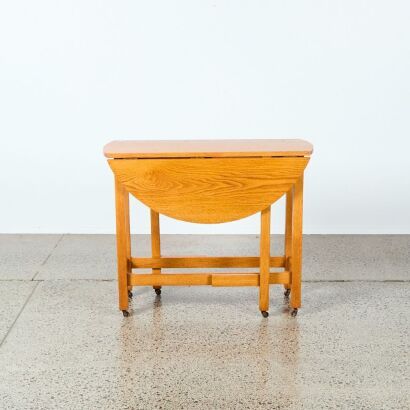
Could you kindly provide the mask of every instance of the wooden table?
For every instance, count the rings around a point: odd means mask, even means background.
[[[104,146],[104,153],[115,177],[116,223],[118,273],[119,307],[125,317],[129,315],[128,308],[133,286],[153,286],[157,295],[161,294],[161,287],[166,285],[259,286],[259,309],[264,317],[268,317],[270,284],[282,284],[285,288],[285,296],[290,298],[291,315],[295,316],[301,303],[303,176],[313,150],[312,145],[306,141],[294,139],[263,140],[114,141]],[[260,256],[223,257],[183,256],[161,256],[159,215],[163,214],[176,219],[196,223],[221,223],[240,219],[261,212]],[[150,208],[152,258],[131,257],[129,211],[129,197],[130,193]],[[270,256],[270,230],[271,204],[286,194],[285,246],[283,256]],[[253,273],[162,273],[161,268],[259,268]],[[131,269],[152,268],[152,274],[134,274]],[[271,272],[269,268],[284,268],[279,272]]]

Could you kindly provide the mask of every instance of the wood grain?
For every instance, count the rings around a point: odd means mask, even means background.
[[[134,286],[161,286],[165,285],[170,286],[210,285],[215,286],[259,286],[260,277],[259,273],[229,273],[223,274],[201,273],[190,274],[186,273],[178,273],[166,274],[162,273],[157,275],[147,274],[128,274],[128,282]],[[282,284],[288,282],[290,273],[286,271],[282,272],[269,273],[269,284]]]
[[[212,286],[217,287],[225,287],[248,286],[259,286],[259,279],[260,279],[258,274],[243,274],[245,275],[237,274],[213,274],[211,281]]]
[[[118,282],[119,300],[119,310],[128,310],[128,288],[127,275],[129,271],[129,259],[128,255],[130,251],[129,226],[129,216],[128,211],[129,207],[128,203],[129,199],[128,193],[124,189],[120,182],[116,178],[115,183],[116,220],[116,233],[117,255]]]
[[[259,309],[262,311],[268,311],[269,307],[269,282],[270,248],[270,234],[271,212],[271,208],[270,206],[261,211],[261,223],[260,246],[260,271],[259,294]]]
[[[274,202],[290,189],[302,174],[309,160],[307,157],[276,158],[245,158],[173,159],[150,159],[108,160],[115,175],[128,191],[150,208],[161,214],[184,221],[199,223],[219,223],[237,220],[261,211]]]
[[[133,140],[113,141],[107,144],[104,148],[104,155],[109,158],[166,158],[231,157],[248,157],[301,156],[310,156],[313,151],[313,147],[309,142],[298,139],[234,139],[230,140]]]
[[[233,268],[240,268],[259,267],[260,263],[260,257],[238,256],[211,257],[205,256],[198,257],[196,256],[185,256],[183,257],[172,257],[150,258],[140,258],[132,257],[131,262],[132,268]],[[270,267],[285,267],[285,258],[281,256],[272,256],[270,259]]]
[[[187,141],[114,141],[105,147],[104,152],[115,177],[116,216],[119,304],[121,310],[128,310],[128,289],[135,285],[160,287],[166,285],[259,286],[259,307],[261,311],[269,311],[269,284],[282,284],[291,290],[290,306],[298,309],[301,305],[302,242],[303,194],[303,173],[313,149],[310,143],[300,140],[191,140]],[[261,211],[260,256],[224,257],[189,256],[161,257],[159,213],[180,220],[199,223],[219,223],[237,220]],[[151,209],[151,258],[136,258],[131,256],[131,245],[129,219],[129,192]],[[270,256],[270,205],[286,193],[286,215],[284,256]],[[161,268],[259,268],[258,272],[204,273],[162,273]],[[153,274],[132,274],[132,268],[151,268]],[[270,272],[270,267],[285,267],[285,272]]]
[[[151,226],[151,242],[152,258],[160,258],[160,229],[159,214],[152,209],[150,210]],[[152,268],[152,274],[157,274],[161,273],[161,268]],[[160,287],[155,286],[154,289],[160,289]]]
[[[149,274],[133,274],[129,275],[129,280],[133,285],[144,286],[160,286],[167,285],[165,286],[200,285],[211,285],[211,281],[212,275],[210,274],[199,273],[195,274],[162,274],[155,275]]]
[[[303,176],[301,176],[295,185],[294,190],[292,218],[292,237],[291,274],[291,293],[290,304],[292,308],[299,308],[301,305],[301,282],[302,260],[302,230],[303,208]]]
[[[286,270],[291,270],[289,265],[292,252],[292,220],[293,198],[293,186],[286,194],[286,205],[285,228],[285,249],[284,249],[286,261]],[[284,285],[285,289],[290,289],[290,282]]]

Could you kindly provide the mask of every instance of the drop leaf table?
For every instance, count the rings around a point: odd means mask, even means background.
[[[291,315],[295,316],[301,303],[303,176],[313,150],[312,145],[304,140],[292,139],[250,140],[214,140],[112,141],[103,148],[115,178],[116,228],[118,274],[119,308],[125,317],[129,315],[128,308],[133,286],[153,286],[157,295],[161,294],[161,286],[201,285],[222,286],[259,286],[259,309],[264,317],[268,317],[270,284],[283,284],[285,297],[290,297]],[[260,245],[260,256],[220,257],[189,256],[162,256],[160,248],[159,214],[187,222],[209,224],[234,221],[257,213],[261,212]],[[131,247],[129,213],[129,193],[150,208],[152,257],[131,257]],[[271,205],[286,194],[285,244],[283,255],[270,256],[270,231]],[[257,268],[254,273],[233,272],[229,273],[162,273],[160,268]],[[151,268],[151,274],[132,273],[132,269]],[[271,268],[283,268],[282,271],[271,272]]]

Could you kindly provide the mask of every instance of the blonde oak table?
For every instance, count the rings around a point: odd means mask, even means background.
[[[259,309],[264,317],[268,317],[270,284],[282,284],[285,288],[285,296],[290,298],[291,315],[295,316],[301,303],[303,176],[313,150],[310,142],[294,139],[271,139],[266,140],[114,141],[104,146],[104,153],[115,176],[116,224],[119,306],[124,316],[129,316],[128,308],[133,286],[153,286],[157,295],[161,295],[161,287],[166,285],[259,286]],[[260,255],[235,257],[171,256],[161,257],[159,215],[163,214],[176,219],[196,223],[222,223],[240,219],[261,212]],[[131,257],[129,210],[129,193],[150,208],[152,258]],[[279,256],[270,256],[270,230],[271,204],[286,194],[285,253]],[[251,268],[258,268],[254,273],[161,273],[161,268]],[[152,274],[134,274],[131,269],[152,268]],[[279,272],[271,272],[269,268],[284,268]]]

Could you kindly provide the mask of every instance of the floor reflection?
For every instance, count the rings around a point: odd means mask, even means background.
[[[274,403],[277,398],[282,403],[292,403],[298,400],[299,396],[299,392],[297,386],[297,376],[299,369],[299,326],[298,321],[291,318],[285,313],[281,312],[275,317],[270,317],[269,320],[261,320],[258,330],[257,337],[257,345],[260,346],[256,361],[258,379],[257,384],[258,395],[263,402]]]
[[[178,389],[186,389],[194,395],[215,391],[227,396],[247,397],[253,396],[263,403],[296,403],[300,397],[297,385],[299,366],[299,324],[297,318],[291,318],[285,307],[280,308],[272,306],[270,318],[264,319],[252,309],[228,303],[216,314],[217,309],[204,311],[203,300],[194,305],[169,294],[163,303],[161,296],[148,295],[144,301],[137,302],[145,307],[132,310],[133,314],[121,322],[118,335],[119,363],[118,375],[125,402],[128,395],[135,396],[138,385],[143,387],[145,394],[157,394],[165,385],[180,393]]]

